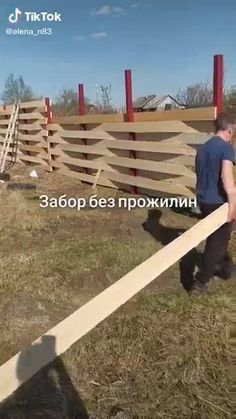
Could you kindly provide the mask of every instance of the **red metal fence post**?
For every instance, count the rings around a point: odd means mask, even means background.
[[[83,84],[79,84],[78,87],[78,97],[79,107],[78,112],[79,110],[79,115],[81,116],[85,115],[85,103],[84,90],[84,86]]]
[[[125,85],[126,99],[126,103],[127,121],[130,122],[134,122],[133,98],[132,87],[132,74],[131,70],[125,70]],[[131,132],[129,134],[129,140],[131,140],[135,141],[136,137],[135,133]],[[136,155],[135,151],[130,150],[129,152],[130,158],[136,159]],[[136,177],[137,175],[137,170],[133,168],[133,169],[130,170],[131,174]],[[138,187],[134,186],[131,189],[131,193],[137,194],[137,188]]]
[[[213,104],[217,109],[217,115],[218,115],[223,112],[223,93],[224,85],[223,87],[224,73],[224,60],[223,55],[215,55],[214,58],[214,68],[213,89]]]
[[[84,84],[79,84],[78,87],[78,109],[80,117],[85,115],[85,101],[84,88]],[[80,128],[85,131],[86,129],[86,124],[80,124]],[[88,158],[88,157],[86,153],[83,153],[83,155],[86,161]],[[87,143],[86,139],[82,139],[83,142],[86,147]],[[84,167],[84,171],[87,175],[88,173],[88,169]]]

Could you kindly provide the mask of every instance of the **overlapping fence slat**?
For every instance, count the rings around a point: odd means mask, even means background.
[[[16,160],[18,162],[26,164],[33,164],[47,166],[47,153],[44,148],[47,134],[46,127],[46,110],[44,101],[30,101],[32,102],[21,103],[18,119],[18,130],[12,141],[8,158],[9,165]],[[3,142],[4,142],[12,110],[12,106],[8,106],[0,108],[0,151]]]
[[[96,184],[125,189],[134,186],[138,187],[141,193],[162,194],[194,197],[195,175],[191,168],[172,160],[176,158],[185,156],[194,158],[196,152],[193,148],[183,144],[172,144],[171,138],[183,133],[196,134],[196,131],[181,121],[171,121],[169,122],[137,123],[109,123],[103,124],[98,128],[88,131],[76,130],[72,124],[68,130],[58,124],[50,124],[51,135],[48,140],[54,146],[49,150],[53,158],[53,169],[59,169],[68,175],[93,184],[98,170],[102,170]],[[125,137],[130,130],[130,124],[132,129],[143,134],[147,131],[147,136],[156,133],[157,137],[163,133],[169,137],[169,142],[142,140],[133,141],[119,138],[116,133],[123,133]],[[129,170],[130,168],[139,170],[138,176],[131,176]],[[129,157],[129,150],[134,150],[138,157],[134,159]],[[87,168],[87,173],[84,177],[83,168]],[[84,137],[88,141],[86,146],[83,141]],[[83,157],[86,152],[87,160]]]
[[[135,113],[133,122],[127,122],[126,114],[104,115],[89,115],[55,118],[48,124],[46,106],[44,101],[34,101],[21,104],[19,119],[17,161],[25,164],[42,165],[50,170],[56,170],[63,174],[76,178],[83,182],[127,190],[133,185],[140,194],[164,196],[172,195],[193,197],[196,179],[193,168],[197,147],[208,137],[210,132],[199,132],[198,127],[202,124],[211,128],[212,123],[216,116],[216,107],[207,108],[144,113]],[[0,109],[0,145],[4,140],[11,113],[12,107],[8,106],[4,109]],[[10,151],[12,160],[15,152],[13,143]],[[130,137],[130,133],[135,133],[135,142]],[[86,123],[86,131],[80,128]]]

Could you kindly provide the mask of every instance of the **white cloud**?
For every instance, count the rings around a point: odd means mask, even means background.
[[[96,32],[98,33],[94,33],[90,35],[92,38],[96,38],[96,39],[100,38],[107,37],[107,33],[105,32]]]
[[[96,11],[92,11],[92,16],[111,16],[118,15],[124,13],[124,9],[121,7],[114,7],[106,5],[105,5],[100,8],[100,9]]]
[[[133,5],[132,3],[130,7],[133,8],[137,8],[138,7],[138,3],[133,3]]]
[[[85,40],[85,36],[81,35],[79,36],[77,36],[73,39],[76,41],[81,41]]]

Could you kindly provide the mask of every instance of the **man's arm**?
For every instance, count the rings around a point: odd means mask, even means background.
[[[223,186],[228,198],[229,208],[229,221],[236,220],[236,187],[234,179],[233,168],[233,162],[229,160],[223,160],[222,165],[222,169],[221,176],[223,184]]]

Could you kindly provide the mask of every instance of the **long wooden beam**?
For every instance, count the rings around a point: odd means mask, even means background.
[[[155,254],[90,301],[54,327],[45,334],[33,342],[28,348],[24,349],[24,365],[19,366],[24,370],[24,380],[20,383],[17,377],[17,372],[21,358],[21,351],[0,367],[0,401],[4,400],[39,371],[42,368],[69,349],[75,343],[139,292],[143,289],[186,254],[192,249],[197,246],[211,234],[220,227],[227,221],[228,207],[227,203],[210,215],[196,224],[190,229]],[[35,351],[35,345],[40,345],[45,337],[53,337],[55,340],[55,351],[47,351],[46,347],[44,353]]]
[[[194,109],[176,110],[165,111],[151,112],[144,112],[134,113],[134,122],[144,122],[167,121],[213,121],[216,117],[216,107],[212,106],[213,107],[198,108]],[[85,124],[119,123],[127,121],[127,114],[118,113],[116,114],[95,114],[80,116],[56,117],[53,118],[53,123],[57,123],[62,125]]]

